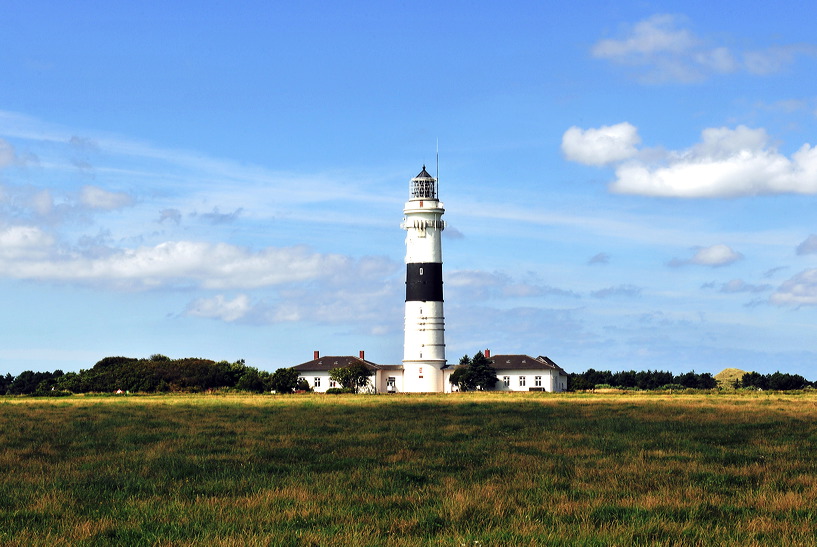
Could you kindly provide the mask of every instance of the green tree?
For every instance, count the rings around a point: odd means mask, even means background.
[[[339,367],[330,369],[329,373],[330,379],[340,384],[343,388],[350,389],[357,393],[369,383],[369,379],[372,373],[362,362],[357,361],[345,367]]]
[[[450,383],[457,386],[460,391],[470,391],[478,389],[485,391],[493,389],[498,381],[495,369],[491,366],[492,362],[480,351],[471,358],[466,355],[460,359],[460,367],[455,370],[451,375],[449,379]]]
[[[477,388],[472,374],[468,367],[461,367],[453,371],[449,378],[449,382],[457,387],[459,391],[471,391]]]
[[[15,378],[9,373],[4,376],[0,376],[0,395],[4,395],[7,391],[11,385]]]
[[[263,392],[265,389],[265,384],[258,370],[248,366],[247,369],[238,380],[235,387],[241,390],[256,392]]]
[[[292,368],[278,368],[272,375],[269,382],[270,388],[278,393],[293,393],[297,387],[300,373]]]

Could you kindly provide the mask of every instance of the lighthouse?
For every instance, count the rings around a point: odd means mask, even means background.
[[[445,392],[443,369],[446,365],[444,335],[443,292],[441,236],[445,223],[441,218],[444,213],[443,205],[438,199],[437,179],[431,176],[423,165],[422,171],[409,182],[409,200],[405,203],[402,227],[406,232],[406,285],[403,372],[403,389],[407,392]]]

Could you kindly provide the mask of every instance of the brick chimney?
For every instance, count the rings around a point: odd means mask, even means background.
[[[320,353],[318,350],[315,350],[313,353],[313,359],[315,360],[319,359]]]
[[[359,353],[359,358],[362,360],[364,360],[364,350],[360,350]]]
[[[486,349],[484,352],[484,356],[487,358],[490,358],[491,354],[491,353],[490,349]]]

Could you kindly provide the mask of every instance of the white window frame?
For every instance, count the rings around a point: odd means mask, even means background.
[[[316,387],[320,387],[321,385],[321,378],[319,377],[314,377],[314,381],[313,386]]]
[[[519,376],[519,387],[526,387],[526,376]]]
[[[505,387],[508,388],[510,387],[510,376],[503,376],[503,382]]]
[[[541,387],[542,385],[542,377],[540,376],[535,376],[534,381],[534,386],[537,387]]]

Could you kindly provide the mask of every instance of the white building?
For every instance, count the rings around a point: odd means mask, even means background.
[[[327,356],[321,357],[319,351],[314,351],[312,360],[293,367],[315,392],[325,392],[330,388],[341,387],[330,379],[329,370],[336,368],[344,368],[360,362],[372,373],[369,381],[369,385],[361,391],[369,391],[378,393],[403,392],[403,365],[379,365],[365,359],[363,350],[359,352],[359,357],[349,356]]]
[[[567,373],[547,356],[540,356],[536,358],[519,354],[497,355],[491,357],[490,351],[486,350],[484,355],[492,362],[492,366],[496,371],[498,381],[493,390],[502,391],[535,391],[558,392],[567,391]]]
[[[565,391],[567,387],[567,375],[565,371],[545,355],[534,358],[527,355],[517,354],[490,355],[490,351],[486,350],[485,354],[496,371],[498,381],[492,390],[499,391],[534,391],[557,392]],[[405,387],[405,365],[382,365],[366,360],[362,350],[358,357],[350,356],[322,356],[315,350],[312,360],[293,367],[309,384],[315,392],[324,392],[331,387],[341,387],[333,383],[329,376],[329,371],[334,368],[347,367],[356,363],[362,363],[372,374],[367,391],[378,393],[398,393],[409,392]],[[449,379],[451,372],[464,365],[447,366],[441,372],[445,383],[441,389],[427,391],[451,393],[452,389]]]

